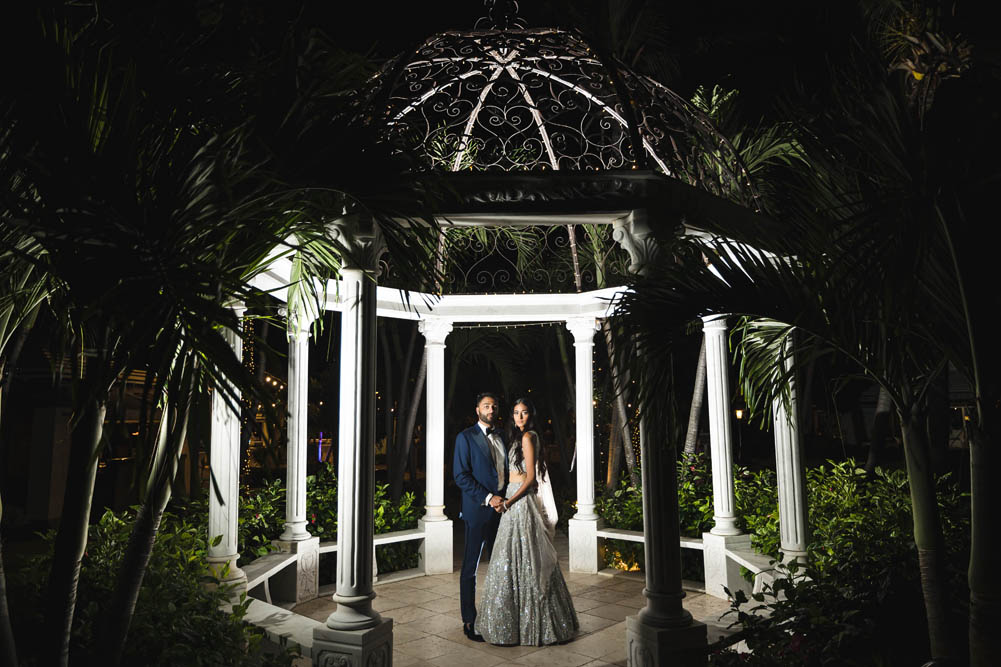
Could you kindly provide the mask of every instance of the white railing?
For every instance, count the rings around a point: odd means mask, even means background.
[[[272,552],[258,558],[242,568],[247,575],[247,589],[251,596],[273,605],[269,582],[271,578],[289,567],[294,567],[298,557],[297,553]],[[419,528],[382,533],[375,535],[373,549],[381,545],[421,540],[425,540],[425,531]],[[405,579],[422,575],[424,568],[420,567],[391,573],[393,580]],[[320,542],[319,549],[320,554],[336,552],[339,548],[336,541]],[[373,552],[373,574],[377,580],[378,571]],[[256,595],[252,594],[260,587]]]

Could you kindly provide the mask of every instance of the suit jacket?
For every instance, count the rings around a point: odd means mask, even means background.
[[[461,516],[465,521],[485,522],[494,517],[497,512],[492,508],[483,504],[488,494],[503,495],[504,487],[497,488],[497,472],[490,454],[490,444],[477,423],[458,434],[456,439],[453,464],[453,476],[462,493],[462,503]],[[507,476],[507,470],[505,465],[505,484]]]

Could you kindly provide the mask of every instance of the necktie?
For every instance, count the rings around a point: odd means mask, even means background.
[[[487,427],[486,434],[492,461],[498,474],[498,488],[503,487],[504,474],[507,463],[502,443],[499,440],[499,436],[495,427]],[[497,438],[491,437],[498,434]]]

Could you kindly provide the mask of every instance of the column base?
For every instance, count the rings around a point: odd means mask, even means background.
[[[709,532],[714,535],[727,536],[736,536],[741,535],[741,530],[737,525],[737,521],[736,517],[714,517],[714,526]]]
[[[429,575],[446,574],[453,572],[453,524],[452,520],[436,521],[428,521],[422,518],[419,522],[419,527],[425,531],[425,537],[420,549],[420,554],[425,574]]]
[[[372,601],[377,595],[373,592],[364,595],[352,596],[343,596],[335,593],[331,599],[337,604],[335,609],[328,617],[326,621],[326,627],[332,630],[356,632],[376,627],[383,621],[382,617],[372,609]]]
[[[313,632],[312,665],[346,665],[350,666],[383,665],[388,666],[392,664],[393,642],[392,619],[381,619],[378,625],[364,630],[339,630],[328,627],[315,628]]]
[[[272,543],[280,552],[298,554],[294,567],[290,566],[270,578],[269,585],[273,598],[293,602],[300,604],[315,599],[318,595],[319,537],[312,537],[308,539],[292,541],[282,540],[274,540]]]
[[[568,523],[569,543],[569,568],[571,572],[586,573],[597,573],[599,568],[598,547],[598,521],[594,520],[571,518]]]
[[[751,594],[752,584],[744,580],[740,573],[741,565],[727,556],[727,549],[751,551],[751,540],[750,535],[723,536],[710,533],[702,533],[705,583],[705,592],[717,598],[728,599],[724,586],[734,593],[738,590],[744,590],[746,594]]]
[[[225,585],[233,587],[233,592],[236,596],[246,591],[247,579],[245,572],[237,566],[239,555],[235,554],[230,556],[212,557],[213,556],[206,557],[206,561],[213,576],[218,579],[218,585]],[[217,584],[213,583],[209,585],[214,588]]]
[[[278,537],[279,541],[288,542],[292,542],[306,540],[312,537],[306,528],[307,522],[304,520],[290,523],[286,522],[284,532]]]
[[[807,560],[807,552],[804,550],[788,550],[780,547],[780,551],[783,556],[781,563],[788,564],[796,560],[801,564],[805,564]]]
[[[705,624],[694,620],[687,626],[671,628],[662,628],[644,624],[638,616],[628,616],[626,622],[627,666],[632,667],[655,667],[665,665],[671,665],[677,667],[703,667],[706,663],[707,629]]]

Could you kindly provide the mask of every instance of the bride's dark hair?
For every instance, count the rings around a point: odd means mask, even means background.
[[[514,462],[516,466],[520,467],[524,460],[522,437],[524,433],[536,430],[536,411],[534,405],[526,398],[519,398],[512,402],[512,416],[507,427],[508,442],[514,443]],[[536,431],[537,441],[535,456],[539,476],[546,475],[547,467],[541,437]],[[519,405],[523,405],[528,409],[529,415],[524,429],[519,429],[514,422],[513,415],[514,409]]]

